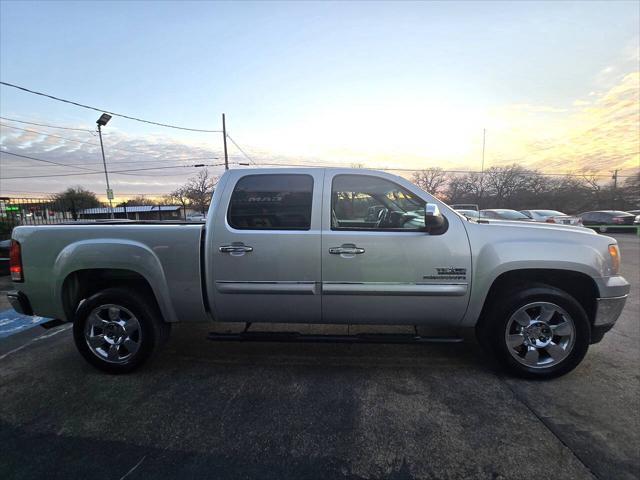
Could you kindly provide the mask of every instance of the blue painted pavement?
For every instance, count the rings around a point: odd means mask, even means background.
[[[20,314],[11,308],[0,312],[0,338],[4,338],[9,336],[34,327],[51,320],[49,318],[37,316],[29,316]]]

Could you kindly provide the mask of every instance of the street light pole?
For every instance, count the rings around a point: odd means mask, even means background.
[[[483,134],[482,153],[482,162],[481,173],[484,174],[485,153],[485,149],[486,133],[486,129],[483,128]]]
[[[107,168],[106,163],[106,159],[104,151],[103,141],[101,131],[101,127],[106,125],[111,118],[111,116],[107,114],[102,114],[100,118],[97,121],[98,130],[103,162],[105,176],[107,189],[107,197],[109,201],[110,211],[110,218],[114,220],[114,214],[112,202],[113,194],[110,188]]]
[[[223,112],[222,116],[223,134],[224,153],[225,165],[225,170],[229,170],[228,161],[227,149],[227,145],[226,124],[225,115]]]

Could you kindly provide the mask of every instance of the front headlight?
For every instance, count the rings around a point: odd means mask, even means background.
[[[617,244],[612,244],[608,246],[609,255],[610,253],[612,267],[611,274],[615,275],[619,272],[620,266],[620,252]]]

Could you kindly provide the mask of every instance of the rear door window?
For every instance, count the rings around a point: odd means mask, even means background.
[[[266,174],[262,175],[249,175],[242,178],[238,181],[231,196],[227,216],[228,223],[232,228],[242,230],[309,230],[311,222],[312,199],[313,191],[313,179],[310,175],[296,174]]]

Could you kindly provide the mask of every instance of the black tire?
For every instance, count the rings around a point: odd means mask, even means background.
[[[74,340],[77,348],[80,353],[88,363],[101,370],[113,374],[119,374],[131,372],[142,365],[167,339],[170,331],[170,324],[164,322],[160,313],[154,301],[146,296],[121,288],[108,288],[93,295],[81,303],[75,314],[73,329]],[[123,307],[134,315],[139,325],[139,347],[135,353],[121,363],[112,363],[100,357],[91,350],[85,337],[85,328],[90,315],[94,310],[102,306],[111,304]]]
[[[602,226],[598,228],[598,231],[601,233],[605,233],[609,230],[608,229],[606,226]]]
[[[591,332],[589,319],[585,311],[573,297],[564,291],[552,286],[537,283],[513,288],[495,297],[477,328],[477,336],[479,341],[498,361],[503,367],[513,374],[523,378],[538,379],[549,379],[563,375],[571,371],[582,361],[589,347]],[[511,317],[522,307],[536,302],[546,302],[554,304],[562,308],[571,318],[575,329],[574,334],[573,345],[566,357],[557,363],[546,367],[531,367],[519,362],[512,354],[506,340],[507,328]]]

